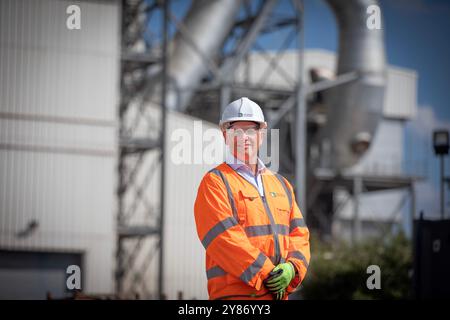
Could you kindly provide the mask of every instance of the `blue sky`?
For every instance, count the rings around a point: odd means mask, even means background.
[[[419,75],[418,98],[419,105],[430,105],[438,118],[450,119],[450,33],[450,1],[400,1],[382,1],[386,29],[385,36],[389,63],[410,68],[417,70]]]

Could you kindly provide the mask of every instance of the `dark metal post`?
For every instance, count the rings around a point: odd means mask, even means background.
[[[307,220],[306,185],[306,147],[307,140],[306,137],[307,132],[306,127],[307,122],[306,117],[306,94],[303,81],[304,40],[303,27],[304,10],[303,1],[296,1],[298,15],[298,20],[297,24],[299,47],[298,72],[297,105],[295,121],[296,125],[295,128],[295,176],[296,198],[299,207],[305,220]]]
[[[353,189],[354,209],[352,225],[352,245],[356,245],[360,239],[361,241],[362,228],[360,214],[360,199],[363,188],[363,180],[361,176],[355,176],[353,179]]]
[[[440,155],[440,199],[441,218],[443,221],[444,217],[444,196],[445,198],[444,189],[444,155]]]
[[[412,239],[414,239],[413,235],[415,214],[416,210],[416,194],[415,189],[414,182],[412,182],[409,189],[410,191],[411,200],[410,209],[410,215],[411,227],[411,231]]]
[[[231,89],[227,79],[222,85],[220,89],[220,116],[221,116],[226,106],[230,103],[231,95]]]
[[[449,131],[446,129],[442,129],[440,130],[435,130],[433,133],[433,141],[434,151],[436,155],[440,157],[440,205],[441,217],[442,221],[445,217],[444,210],[444,202],[445,198],[444,189],[444,184],[445,180],[444,175],[444,158],[449,152],[450,146]]]
[[[158,287],[159,299],[164,299],[164,222],[165,200],[165,180],[166,144],[165,146],[166,138],[166,119],[167,115],[166,104],[167,82],[168,79],[167,74],[167,63],[168,65],[167,57],[168,35],[169,7],[169,0],[165,0],[163,3],[163,39],[162,62],[162,86],[161,95],[162,93],[161,102],[162,114],[161,143],[161,169],[160,184],[161,188],[160,191],[160,219],[159,230],[160,234],[159,243],[160,250],[159,251],[159,272]]]

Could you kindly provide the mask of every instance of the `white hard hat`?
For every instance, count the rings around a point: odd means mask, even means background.
[[[258,104],[251,100],[246,97],[243,97],[234,101],[227,105],[223,112],[219,125],[222,129],[226,123],[237,121],[250,121],[259,123],[261,128],[265,128],[267,127],[262,110]]]

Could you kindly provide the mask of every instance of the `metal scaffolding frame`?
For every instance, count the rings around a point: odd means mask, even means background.
[[[162,247],[164,212],[163,192],[159,192],[159,207],[152,204],[144,190],[154,177],[158,167],[160,172],[160,190],[164,190],[164,154],[165,108],[163,108],[159,120],[149,116],[148,106],[142,98],[146,93],[148,85],[147,68],[152,65],[159,64],[166,65],[167,35],[168,18],[167,13],[168,1],[122,0],[121,76],[120,85],[121,92],[119,110],[120,125],[119,130],[119,157],[118,161],[119,181],[118,185],[117,246],[116,292],[122,297],[149,298],[164,298],[162,285],[163,269],[163,247]],[[163,35],[159,42],[161,50],[154,50],[145,38],[145,33],[148,29],[149,18],[156,15],[163,16]],[[144,280],[150,264],[159,251],[159,273],[155,278],[159,286],[150,290]],[[139,208],[143,208],[147,214],[135,220],[139,213]],[[137,262],[139,255],[145,255],[142,263]],[[162,105],[165,105],[165,95],[162,95]],[[164,92],[166,79],[162,78]],[[138,175],[145,177],[139,181]],[[151,242],[150,248],[144,244]]]

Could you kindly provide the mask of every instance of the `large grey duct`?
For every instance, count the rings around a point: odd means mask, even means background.
[[[183,111],[191,99],[194,89],[208,73],[208,65],[216,57],[232,27],[241,4],[241,0],[193,0],[192,4],[182,24],[178,26],[178,31],[169,47],[169,56],[168,75],[170,82],[168,89],[167,102],[167,108]]]
[[[382,29],[376,29],[372,30],[367,27],[367,20],[369,16],[367,10],[370,5],[378,5],[376,0],[327,0],[335,15],[339,30],[339,46],[337,70],[337,75],[355,71],[361,76],[357,80],[331,89],[324,94],[328,108],[328,120],[324,130],[325,138],[331,148],[331,162],[333,169],[341,169],[353,166],[367,149],[372,141],[378,124],[382,114],[385,84],[385,55]]]

